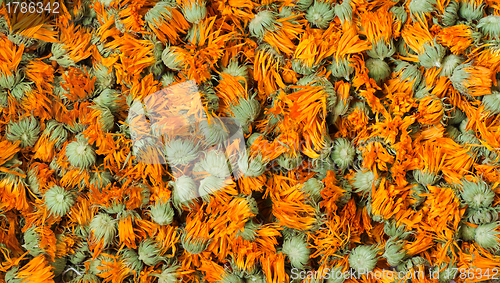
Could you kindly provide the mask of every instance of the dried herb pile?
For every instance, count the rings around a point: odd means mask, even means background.
[[[0,279],[6,282],[226,282],[452,282],[474,282],[500,278],[500,153],[500,6],[497,1],[463,0],[350,0],[338,1],[306,0],[284,1],[260,0],[96,1],[78,0],[70,4],[60,2],[59,12],[13,14],[2,2],[0,30]],[[418,271],[426,277],[398,280],[397,274]],[[307,275],[333,272],[359,275],[299,278]],[[379,271],[386,275],[378,279],[360,273]]]

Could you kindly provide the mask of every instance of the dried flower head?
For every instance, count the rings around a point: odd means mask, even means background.
[[[248,25],[249,31],[251,35],[260,39],[263,39],[265,35],[268,31],[272,31],[276,30],[278,24],[277,19],[278,14],[276,12],[268,10],[265,10],[258,12]]]
[[[72,166],[77,168],[86,169],[95,164],[96,160],[96,154],[92,146],[88,143],[86,138],[82,135],[78,135],[76,140],[66,145],[65,153],[68,160]]]
[[[184,139],[175,139],[165,144],[165,150],[164,150],[167,160],[171,166],[186,165],[198,158],[199,152],[199,146],[190,140]]]
[[[125,248],[118,252],[119,256],[120,255],[122,260],[127,268],[130,268],[131,270],[136,272],[136,274],[140,274],[142,270],[144,265],[142,261],[139,259],[139,255],[137,254],[136,250],[127,248]]]
[[[45,192],[44,198],[44,202],[50,214],[60,217],[64,216],[71,208],[75,202],[75,198],[73,194],[69,191],[62,187],[54,185]]]
[[[500,39],[500,16],[498,15],[490,15],[480,19],[477,26],[475,27],[480,28],[481,32],[482,30],[483,35],[487,36],[492,39]]]
[[[476,228],[475,232],[475,236],[474,238],[477,244],[483,248],[496,253],[500,251],[500,235],[499,228],[500,222],[494,222],[492,223],[480,225]]]
[[[459,10],[459,14],[460,16],[468,21],[479,20],[483,17],[484,13],[485,4],[477,1],[465,0],[466,1],[461,1],[460,9]]]
[[[353,180],[352,185],[356,190],[353,191],[356,192],[360,192],[363,194],[370,194],[373,186],[377,187],[380,181],[380,179],[376,179],[375,176],[374,172],[370,170],[366,170],[368,171],[357,171],[355,175],[354,176],[354,182]]]
[[[418,58],[421,65],[427,69],[434,67],[440,68],[442,65],[442,60],[446,54],[446,48],[440,44],[435,41],[433,42],[428,42],[423,44],[421,53],[419,53]]]
[[[334,57],[332,60],[331,66],[330,64],[329,69],[332,73],[332,75],[338,78],[344,78],[349,81],[349,76],[354,72],[354,68],[351,64],[353,63],[347,58],[340,58],[337,61]]]
[[[91,230],[92,234],[93,241],[103,241],[104,246],[108,246],[113,243],[118,232],[117,225],[117,221],[109,215],[105,213],[99,213],[93,217],[89,225],[89,229]]]
[[[161,255],[162,253],[162,249],[159,244],[154,240],[150,238],[147,238],[141,242],[138,248],[138,253],[139,257],[137,258],[140,260],[145,264],[149,266],[154,266],[166,259]]]
[[[189,22],[195,24],[197,24],[205,18],[207,14],[206,2],[204,1],[192,0],[184,0],[186,1],[182,1],[182,9],[185,19]]]
[[[204,251],[205,251],[208,246],[212,241],[211,239],[207,239],[202,237],[196,237],[192,235],[187,236],[187,232],[184,232],[181,237],[181,241],[183,248],[187,251],[192,254],[198,254]]]
[[[352,21],[353,13],[353,8],[351,5],[351,0],[345,0],[340,4],[338,4],[334,6],[334,13],[339,19],[342,25],[346,22],[350,22]]]
[[[171,206],[170,201],[165,201],[162,199],[159,200],[157,200],[153,206],[150,206],[150,208],[148,212],[154,222],[160,225],[167,225],[173,222],[174,211]]]
[[[350,252],[348,260],[350,267],[354,269],[357,273],[363,273],[373,271],[377,263],[378,259],[377,255],[378,251],[378,247],[367,245],[360,245],[355,248]]]
[[[6,135],[5,134],[6,139],[12,142],[20,141],[20,147],[31,147],[35,144],[38,139],[40,131],[40,124],[35,118],[31,116],[32,117],[27,117],[22,119],[17,122],[11,123],[8,124]]]
[[[244,133],[248,133],[248,129],[250,124],[256,119],[260,111],[260,103],[253,97],[248,99],[244,98],[240,99],[237,104],[231,105],[228,110],[232,115],[236,121],[238,125],[242,127]]]
[[[356,155],[355,149],[351,142],[347,139],[343,138],[336,138],[335,141],[334,149],[331,156],[332,159],[338,167],[342,170],[346,169],[353,164],[354,159]]]
[[[194,180],[188,176],[183,175],[177,178],[176,178],[175,182],[170,182],[173,187],[173,204],[178,210],[180,213],[182,210],[182,204],[186,204],[189,206],[194,202],[192,201],[198,197],[197,192],[197,186]]]
[[[207,172],[213,176],[224,180],[230,176],[231,174],[229,166],[228,160],[224,152],[219,150],[212,150],[206,153],[204,158],[199,162],[195,166],[193,170],[203,172],[203,171]]]
[[[326,29],[335,16],[333,7],[327,2],[315,0],[313,5],[309,7],[306,13],[305,18],[313,25],[321,29]]]
[[[481,104],[484,106],[485,111],[489,111],[492,114],[500,114],[500,92],[496,91],[492,91],[492,93],[488,95],[483,96]]]
[[[463,180],[462,183],[462,188],[461,195],[463,199],[468,205],[469,207],[476,208],[485,207],[489,207],[493,202],[495,195],[494,191],[489,187],[487,183],[481,180],[474,182]]]
[[[408,6],[412,19],[415,20],[424,19],[425,15],[425,14],[429,14],[435,11],[436,0],[411,0]]]
[[[290,260],[291,265],[296,268],[301,269],[306,265],[309,260],[310,251],[308,247],[307,243],[303,237],[299,236],[293,236],[283,241],[283,253],[287,255]]]
[[[172,283],[181,282],[182,280],[179,273],[178,272],[180,268],[180,266],[175,264],[170,266],[164,265],[162,268],[162,272],[160,273],[151,273],[150,276],[154,276],[158,278],[158,283]]]
[[[390,76],[391,72],[391,68],[389,66],[384,60],[371,58],[366,61],[366,65],[365,65],[369,72],[368,74],[370,78],[372,78],[378,83],[380,83]]]

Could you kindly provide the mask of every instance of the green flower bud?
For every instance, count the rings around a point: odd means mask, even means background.
[[[180,48],[175,46],[166,46],[162,53],[162,60],[166,67],[172,70],[180,70],[184,68],[184,64],[185,64],[182,52]]]
[[[412,19],[416,21],[417,20],[419,19],[424,20],[424,16],[435,11],[436,0],[411,0],[408,6]]]
[[[170,201],[165,202],[162,200],[157,200],[154,205],[155,206],[150,206],[149,213],[149,214],[154,222],[160,225],[167,225],[173,222],[174,212],[171,206]]]
[[[309,260],[310,251],[304,238],[300,236],[292,236],[284,241],[282,250],[285,255],[289,258],[292,267],[296,268],[301,269],[306,265]]]
[[[272,31],[276,30],[278,24],[277,19],[278,15],[274,12],[269,10],[265,10],[258,12],[255,16],[250,22],[248,26],[251,35],[260,39],[263,39],[265,35],[268,31]]]
[[[151,26],[155,28],[159,28],[164,22],[169,21],[172,17],[171,9],[175,7],[172,2],[168,1],[160,1],[155,4],[155,6],[147,11],[144,17],[144,20]]]
[[[353,249],[349,255],[348,260],[351,268],[353,268],[356,272],[360,273],[364,273],[372,271],[375,267],[377,263],[378,259],[377,255],[378,251],[378,247],[367,245],[360,245]]]
[[[23,235],[24,243],[22,246],[24,248],[28,251],[31,256],[35,257],[45,253],[40,247],[40,238],[38,234],[35,230],[35,227],[30,227],[25,231]]]
[[[98,97],[94,99],[94,103],[99,106],[109,108],[110,111],[114,113],[118,111],[124,107],[126,103],[121,92],[117,90],[107,88],[102,91]]]
[[[197,188],[196,184],[193,179],[185,175],[176,178],[176,182],[170,182],[173,186],[173,201],[174,207],[176,207],[180,214],[182,211],[182,204],[186,204],[189,206],[194,203],[193,200],[197,198]]]
[[[417,169],[415,170],[413,170],[413,176],[418,183],[425,187],[428,185],[432,185],[436,183],[440,178],[439,176],[431,172],[421,171],[423,170]]]
[[[475,233],[476,227],[473,227],[466,224],[462,224],[459,229],[459,232],[460,238],[464,240],[465,241],[473,241],[475,237]]]
[[[31,86],[32,83],[20,82],[11,90],[11,95],[19,101],[21,101],[25,94],[31,92],[32,89]]]
[[[225,179],[223,179],[213,175],[210,175],[200,181],[199,191],[199,195],[202,197],[203,201],[208,202],[210,201],[210,195],[215,193],[219,190],[223,188],[225,184]]]
[[[450,138],[454,140],[456,140],[460,134],[460,132],[456,127],[449,125],[451,126],[446,127],[445,134]]]
[[[499,238],[500,233],[498,229],[500,222],[492,222],[494,223],[480,225],[476,228],[476,232],[474,238],[477,244],[483,248],[495,253],[500,251],[500,236]]]
[[[241,67],[238,63],[238,60],[233,58],[229,62],[227,66],[222,68],[222,73],[228,74],[234,77],[242,77],[246,79],[247,80],[249,79],[248,74],[248,69],[246,65],[241,65]],[[245,81],[239,81],[244,85]]]
[[[480,29],[483,34],[483,35],[487,36],[492,39],[500,39],[500,16],[496,15],[490,15],[480,19],[476,27]]]
[[[51,51],[52,55],[49,59],[49,60],[56,61],[58,65],[62,66],[63,68],[67,68],[71,66],[75,66],[75,62],[68,54],[64,47],[64,43],[53,43],[51,47]]]
[[[319,201],[322,197],[321,192],[324,188],[324,183],[319,180],[315,178],[310,178],[304,183],[302,188],[300,189],[304,192],[315,202]]]
[[[414,199],[413,207],[417,207],[425,201],[426,197],[420,196],[423,194],[428,192],[426,188],[420,184],[416,183],[418,184],[413,184],[411,188],[411,198]]]
[[[222,145],[226,141],[229,139],[229,132],[225,125],[225,123],[219,119],[213,118],[210,123],[206,120],[200,121],[200,128],[204,137],[204,141],[207,147],[218,145]]]
[[[459,12],[460,16],[468,21],[478,20],[482,18],[484,14],[485,3],[478,4],[474,1],[462,1],[461,4]]]
[[[158,283],[174,283],[181,282],[182,280],[178,272],[181,266],[177,265],[173,265],[168,267],[165,265],[163,265],[161,274],[155,273],[151,273],[150,275],[158,278]]]
[[[28,118],[24,118],[17,122],[11,123],[7,126],[7,131],[5,136],[7,140],[13,142],[20,141],[20,147],[32,147],[37,141],[39,137],[38,136],[40,132],[40,125],[38,121],[33,117]]]
[[[442,65],[441,62],[444,57],[446,54],[446,48],[441,45],[435,41],[434,42],[433,44],[428,43],[424,43],[422,49],[422,53],[419,54],[418,57],[420,64],[427,69],[429,69],[433,67],[438,67],[439,69]]]
[[[365,65],[369,72],[368,74],[370,78],[373,78],[377,83],[378,84],[384,81],[389,77],[391,73],[391,69],[388,64],[384,61],[383,60],[370,58],[366,61]]]
[[[371,49],[367,50],[367,54],[372,58],[383,60],[386,58],[390,57],[396,52],[392,38],[389,43],[390,44],[386,44],[382,38],[381,40],[374,42]]]
[[[112,217],[105,213],[100,213],[95,215],[89,224],[89,228],[92,232],[94,241],[101,241],[102,239],[104,246],[108,246],[113,243],[118,231],[116,221]]]
[[[80,264],[81,263],[89,256],[90,256],[90,251],[88,245],[86,241],[80,241],[82,242],[78,243],[74,253],[69,256],[69,260],[71,264],[76,265]]]
[[[405,239],[412,234],[414,233],[412,232],[407,230],[406,226],[404,224],[399,226],[395,223],[397,222],[390,221],[386,221],[384,224],[384,232],[391,238],[404,240]]]
[[[46,191],[44,195],[45,199],[44,203],[48,210],[49,214],[54,215],[58,217],[61,217],[68,213],[71,208],[75,203],[75,199],[74,195],[70,192],[59,186],[55,185]]]
[[[140,243],[138,250],[138,255],[139,255],[138,259],[142,261],[145,264],[149,266],[154,266],[166,259],[164,257],[159,255],[163,252],[161,248],[157,242],[150,238],[148,238],[146,239]]]
[[[296,168],[300,165],[302,164],[303,160],[301,155],[299,154],[295,157],[292,156],[288,154],[282,154],[276,159],[276,163],[283,169],[286,171],[290,171]]]
[[[248,152],[245,151],[245,153],[240,155],[239,159],[238,160],[238,167],[241,171],[246,177],[258,177],[265,173],[266,167],[266,163],[265,165],[262,161],[262,156],[258,155],[254,158],[250,160],[249,159]]]
[[[346,169],[353,164],[354,159],[356,155],[355,148],[350,141],[344,138],[335,138],[335,144],[334,149],[332,153],[332,159],[338,167],[342,170]]]
[[[88,144],[87,139],[82,135],[78,135],[76,140],[66,145],[65,153],[68,160],[71,165],[78,168],[85,169],[89,168],[91,165],[95,164],[96,160],[96,154],[94,150],[90,144]]]
[[[440,76],[449,76],[453,74],[454,69],[465,61],[463,57],[456,55],[452,54],[447,56],[446,56],[443,61],[441,68]]]
[[[198,24],[201,21],[206,17],[207,13],[206,3],[203,1],[188,1],[189,4],[187,4],[183,5],[182,9],[185,19],[189,22],[194,24]]]
[[[116,81],[116,77],[115,73],[114,68],[109,69],[101,63],[97,63],[93,65],[92,73],[91,73],[95,78],[96,76],[96,85],[98,89],[103,90],[109,89],[113,86]]]
[[[353,191],[357,193],[361,192],[363,195],[367,194],[371,194],[372,189],[372,185],[373,186],[377,187],[380,183],[380,179],[375,179],[375,174],[370,170],[368,170],[364,172],[362,171],[357,171],[354,176],[354,182],[353,180],[352,185],[356,190]]]
[[[420,70],[414,65],[404,61],[399,61],[394,71],[395,73],[402,72],[401,76],[400,77],[401,81],[407,80],[409,81],[413,81],[414,79],[414,85],[413,90],[415,91],[420,83],[422,79],[422,74]]]
[[[207,246],[208,247],[212,240],[200,237],[195,237],[191,235],[187,237],[187,232],[184,232],[181,237],[181,241],[183,248],[187,251],[192,254],[198,254],[206,250]]]
[[[479,208],[472,208],[468,210],[468,215],[467,220],[471,223],[479,225],[482,224],[487,224],[499,220],[499,212],[500,210],[498,208],[488,207],[483,207]]]
[[[486,182],[479,180],[478,183],[464,180],[462,182],[462,188],[461,195],[463,199],[469,207],[473,208],[488,207],[492,204],[495,196],[495,192],[490,188]]]
[[[408,16],[408,15],[404,7],[402,6],[393,6],[392,8],[391,6],[390,12],[394,15],[395,19],[395,20],[399,21],[403,24],[405,24],[407,20]]]
[[[492,93],[484,96],[483,97],[481,104],[484,106],[484,110],[489,112],[492,114],[500,114],[500,92],[496,91],[492,91]]]
[[[69,282],[70,283],[92,283],[101,282],[99,277],[93,274],[82,274],[77,277]],[[107,1],[109,0],[105,0]]]
[[[339,78],[344,78],[349,81],[349,77],[354,71],[354,67],[349,64],[353,63],[346,58],[341,58],[337,61],[334,57],[332,60],[331,66],[330,64],[329,69],[331,71],[333,76]]]
[[[330,4],[326,2],[315,0],[313,5],[309,7],[306,13],[305,17],[309,23],[314,25],[321,29],[326,29],[334,18],[335,14],[334,15],[334,10]]]
[[[170,166],[187,165],[199,157],[199,146],[192,141],[188,140],[175,139],[169,142],[165,143],[165,147],[164,152]]]
[[[385,251],[383,255],[381,256],[384,257],[387,261],[387,263],[391,266],[396,266],[400,264],[405,256],[406,256],[406,252],[403,248],[404,242],[402,241],[397,241],[392,238],[390,238],[387,242],[385,246]]]
[[[442,16],[442,22],[444,26],[446,26],[450,27],[454,25],[458,19],[458,11],[460,7],[459,1],[451,0],[447,6],[445,8],[444,12]]]
[[[237,238],[241,236],[244,240],[250,241],[254,241],[256,238],[257,236],[257,232],[258,228],[262,225],[254,223],[254,221],[250,219],[245,224],[244,228],[240,230],[237,232],[235,237]]]
[[[296,8],[300,11],[306,11],[312,4],[314,0],[297,0],[295,4],[295,8]]]
[[[168,71],[163,74],[160,81],[163,87],[168,87],[172,85],[176,82],[175,73],[171,72],[172,71]]]
[[[196,164],[193,170],[196,171],[205,171],[212,175],[212,176],[217,177],[223,180],[230,177],[231,173],[229,167],[228,161],[224,152],[217,150],[210,150],[201,161]]]
[[[260,111],[260,103],[254,97],[247,99],[242,98],[238,102],[238,104],[230,105],[229,110],[236,121],[238,125],[242,127],[244,133],[248,133],[248,129],[251,124],[257,117]]]
[[[352,20],[353,12],[353,8],[351,5],[351,0],[345,0],[340,4],[338,4],[334,6],[334,14],[338,17],[341,22],[342,26],[345,22],[351,22]]]
[[[136,272],[136,274],[139,274],[143,269],[143,263],[139,258],[139,256],[136,251],[132,249],[125,248],[118,252],[126,267],[131,269],[131,270]]]
[[[54,261],[50,262],[50,264],[52,267],[52,271],[54,275],[54,277],[56,277],[60,276],[65,269],[67,264],[67,259],[64,255],[63,257],[56,257]]]
[[[448,124],[450,124],[454,125],[459,124],[467,118],[466,114],[464,112],[457,108],[453,109],[450,114],[451,118],[451,119],[448,120]]]

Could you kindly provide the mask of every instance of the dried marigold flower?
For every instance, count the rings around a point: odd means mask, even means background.
[[[276,30],[278,24],[277,19],[278,15],[276,12],[268,10],[265,10],[258,12],[248,25],[249,31],[251,35],[260,39],[263,39],[265,35],[268,31],[272,31]]]
[[[368,272],[373,271],[377,263],[378,259],[377,255],[378,251],[378,247],[367,245],[360,245],[355,248],[351,251],[349,255],[348,260],[350,267],[354,269],[357,272]]]
[[[462,1],[460,6],[459,13],[460,16],[468,21],[478,20],[482,18],[484,14],[484,12],[485,4],[477,1],[471,0],[465,0],[463,1]]]
[[[353,63],[347,58],[341,58],[337,60],[333,57],[332,62],[329,66],[329,70],[331,71],[333,76],[339,78],[344,78],[349,81],[349,76],[354,72],[354,68],[351,64]]]
[[[176,264],[174,264],[167,267],[167,265],[163,265],[161,273],[152,273],[148,275],[153,276],[154,276],[158,278],[158,283],[172,283],[181,282],[182,280],[178,272],[180,268],[180,266]]]
[[[490,188],[486,182],[479,180],[477,182],[473,182],[466,180],[462,180],[462,188],[461,195],[463,199],[469,207],[475,208],[488,207],[492,204],[495,196],[495,192]]]
[[[226,157],[225,153],[219,150],[210,150],[201,161],[196,164],[193,170],[201,172],[203,171],[207,172],[213,176],[224,180],[230,176],[231,174],[229,166],[227,157]]]
[[[196,237],[192,235],[187,236],[187,232],[184,232],[181,237],[181,242],[184,249],[188,252],[192,254],[198,254],[204,251],[205,251],[208,246],[212,241],[211,239],[207,239],[202,237]]]
[[[302,269],[306,265],[309,260],[310,251],[304,238],[300,236],[293,236],[283,242],[283,253],[286,254],[290,261],[291,265],[295,268]]]
[[[165,147],[164,151],[168,162],[171,166],[186,165],[198,158],[199,154],[199,146],[190,140],[182,139],[175,139],[171,141],[166,143],[165,142]]]
[[[248,99],[244,98],[240,99],[237,104],[233,104],[228,109],[236,121],[238,125],[242,127],[244,133],[248,133],[250,124],[256,119],[260,111],[260,103],[253,97]]]
[[[163,252],[161,248],[157,242],[150,238],[148,238],[141,242],[138,248],[138,255],[139,255],[138,259],[142,261],[145,264],[149,266],[154,266],[166,259],[164,257],[159,255]]]
[[[182,11],[186,20],[191,23],[196,24],[197,24],[205,18],[207,14],[206,2],[204,1],[192,0],[183,0],[181,5],[182,7]]]
[[[367,60],[365,65],[369,72],[368,74],[370,78],[372,78],[378,83],[380,83],[390,76],[391,72],[391,68],[389,66],[384,60],[371,58]]]
[[[355,148],[350,141],[344,138],[336,138],[335,140],[334,149],[332,153],[331,157],[335,164],[342,170],[346,169],[353,164],[354,159],[356,155],[356,151]]]
[[[75,202],[75,198],[73,194],[62,187],[54,185],[45,192],[44,198],[44,202],[50,214],[60,217],[64,216],[71,208]]]
[[[475,237],[475,233],[476,227],[470,226],[465,223],[461,225],[458,231],[461,239],[467,241],[473,241]]]
[[[13,142],[20,141],[20,147],[31,147],[35,144],[39,137],[40,129],[40,123],[32,116],[28,118],[24,118],[17,122],[9,123],[5,137],[9,141]]]
[[[385,246],[385,250],[383,255],[381,256],[384,257],[387,261],[387,263],[391,266],[395,266],[399,265],[406,256],[406,253],[404,249],[403,250],[404,242],[402,241],[398,241],[393,238],[391,238],[386,242]]]
[[[45,253],[45,251],[44,250],[40,248],[40,237],[36,231],[35,230],[36,227],[30,227],[23,233],[24,244],[21,246],[28,251],[30,255],[35,257]]]
[[[335,14],[334,15],[334,10],[330,4],[330,3],[319,0],[315,0],[313,5],[309,7],[306,13],[305,18],[312,24],[316,26],[321,29],[326,29],[334,18]]]
[[[370,194],[372,190],[372,186],[378,187],[379,183],[380,183],[380,179],[376,179],[374,174],[375,173],[370,170],[368,170],[364,172],[362,171],[357,171],[355,175],[354,176],[354,182],[353,180],[352,185],[356,190],[353,191],[359,193],[360,192],[363,194]]]
[[[419,63],[427,69],[434,67],[440,68],[442,65],[441,61],[446,54],[446,48],[440,44],[434,41],[433,43],[424,43],[422,47],[422,52],[418,55]]]
[[[487,95],[483,96],[481,104],[484,106],[485,111],[489,111],[492,114],[500,114],[500,92],[496,91],[492,91],[492,93]]]
[[[475,232],[475,236],[474,238],[477,244],[483,248],[496,253],[500,251],[500,235],[499,228],[500,222],[494,222],[492,223],[480,225],[476,228]]]
[[[105,213],[99,213],[93,217],[89,225],[89,229],[91,230],[94,241],[102,241],[105,246],[109,246],[114,240],[118,232],[117,221],[107,214]]]
[[[241,172],[242,173],[247,177],[258,177],[265,173],[266,167],[266,163],[262,161],[262,156],[258,155],[254,158],[250,159],[248,155],[248,152],[245,151],[245,153],[241,154],[238,160],[238,167]]]
[[[156,201],[154,205],[150,207],[148,212],[154,222],[160,225],[167,225],[173,222],[174,211],[171,206],[170,201],[165,201],[161,199]]]
[[[417,20],[419,19],[424,20],[425,14],[429,14],[435,11],[435,5],[437,4],[436,0],[411,0],[408,6],[409,11],[411,16],[413,20]]]
[[[480,29],[483,34],[483,35],[487,36],[491,39],[500,39],[500,16],[496,15],[490,15],[480,19],[476,27]]]
[[[65,153],[68,160],[73,167],[84,169],[88,168],[96,162],[96,154],[94,150],[90,144],[88,144],[87,139],[82,135],[78,135],[76,140],[66,145]]]

